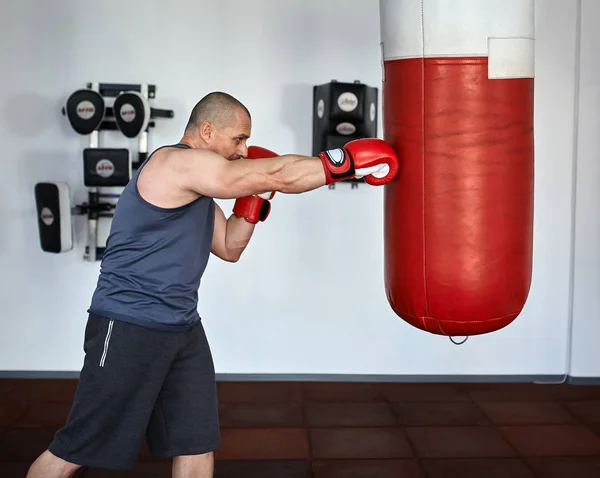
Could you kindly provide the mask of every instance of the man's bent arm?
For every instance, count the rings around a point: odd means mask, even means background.
[[[211,252],[218,257],[228,262],[237,262],[248,244],[254,231],[255,225],[248,222],[242,218],[232,215],[226,220],[223,210],[215,203],[215,219],[213,239]]]

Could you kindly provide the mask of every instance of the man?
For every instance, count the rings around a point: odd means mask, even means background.
[[[85,359],[71,412],[66,423],[43,454],[31,466],[28,477],[71,477],[79,467],[125,469],[134,467],[145,435],[150,452],[156,457],[173,458],[172,471],[174,477],[213,477],[213,452],[220,446],[215,373],[211,354],[197,309],[198,290],[210,253],[226,261],[237,262],[247,245],[257,223],[266,219],[274,192],[302,193],[339,180],[363,176],[369,184],[384,184],[392,180],[398,170],[398,159],[389,145],[378,139],[356,140],[339,150],[324,152],[316,158],[296,155],[278,156],[262,148],[250,147],[252,159],[248,159],[247,141],[251,132],[251,115],[239,101],[227,94],[215,91],[202,99],[194,108],[180,144],[158,148],[138,169],[123,192],[116,207],[96,289],[91,302],[84,340]],[[214,198],[236,198],[234,213],[227,219]]]

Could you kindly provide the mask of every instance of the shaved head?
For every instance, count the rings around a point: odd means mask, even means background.
[[[208,94],[197,103],[193,109],[186,127],[186,132],[199,127],[204,122],[208,122],[219,128],[224,128],[231,125],[235,120],[235,113],[241,110],[251,119],[248,109],[238,100],[229,94],[222,92],[213,92]]]
[[[195,105],[191,113],[181,142],[195,148],[203,148],[211,150],[230,160],[236,160],[247,156],[247,146],[246,141],[250,138],[252,122],[248,109],[238,100],[227,93],[216,91],[208,94]]]

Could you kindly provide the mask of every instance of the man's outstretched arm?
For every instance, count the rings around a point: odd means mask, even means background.
[[[373,138],[350,141],[342,148],[321,153],[318,157],[295,155],[284,155],[275,157],[229,161],[217,154],[206,150],[179,150],[170,154],[177,156],[172,161],[178,184],[183,188],[201,195],[223,199],[240,198],[270,192],[297,194],[313,190],[327,184],[348,179],[364,177],[366,182],[373,185],[382,185],[392,180],[398,171],[398,159],[392,148],[381,140]]]
[[[325,173],[320,159],[295,155],[285,155],[272,158],[244,159],[229,161],[216,154],[206,150],[189,150],[189,165],[182,160],[181,182],[183,187],[199,194],[219,199],[228,199],[244,197],[274,191],[291,194],[309,191],[325,185],[326,181]]]

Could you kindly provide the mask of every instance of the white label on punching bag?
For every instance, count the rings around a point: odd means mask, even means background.
[[[535,44],[533,39],[523,38],[490,38],[488,41],[488,79],[495,79],[524,78],[534,78],[535,62]]]

